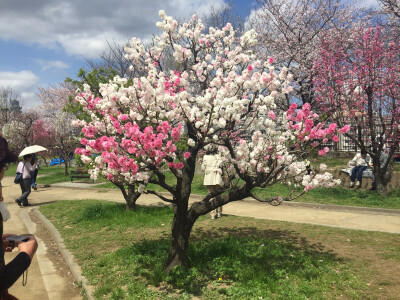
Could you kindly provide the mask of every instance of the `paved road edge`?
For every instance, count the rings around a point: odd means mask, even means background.
[[[41,220],[43,224],[48,230],[51,234],[56,242],[58,247],[66,262],[77,282],[81,282],[82,286],[85,291],[87,299],[90,300],[94,300],[93,292],[93,288],[89,286],[86,277],[83,276],[81,268],[75,261],[73,254],[66,248],[63,240],[60,234],[53,224],[36,208],[30,210]]]

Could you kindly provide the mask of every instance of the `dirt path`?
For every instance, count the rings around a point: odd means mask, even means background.
[[[325,209],[319,207],[273,206],[252,201],[237,201],[224,206],[224,214],[258,218],[262,219],[277,220],[344,228],[362,230],[379,231],[393,233],[400,233],[400,215],[399,211],[382,210],[376,209],[344,209],[340,207],[329,206]],[[40,188],[36,191],[33,191],[29,198],[32,205],[40,205],[62,200],[94,199],[120,202],[124,202],[123,196],[119,190],[98,190],[90,188],[90,184],[82,183],[71,183],[67,182],[46,188]],[[11,178],[4,179],[4,192],[8,199],[15,199],[19,196],[20,192],[19,186],[9,182]],[[158,197],[151,195],[143,195],[138,200],[137,204],[147,205],[151,205],[163,203]],[[198,198],[193,198],[194,202]]]

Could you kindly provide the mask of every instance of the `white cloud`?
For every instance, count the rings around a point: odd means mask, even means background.
[[[154,23],[158,20],[158,11],[163,8],[167,14],[181,20],[185,19],[195,12],[201,16],[207,13],[210,7],[224,4],[226,0],[172,0],[168,1],[150,0],[142,0],[138,1],[126,0],[113,1],[105,0],[88,1],[74,0],[47,0],[35,1],[13,0],[13,1],[0,1],[0,38],[7,40],[11,39],[28,44],[38,44],[50,48],[57,48],[61,46],[69,54],[92,57],[106,49],[106,40],[119,42],[128,40],[133,36],[145,39],[150,39],[152,35],[158,31]]]
[[[64,62],[59,60],[53,61],[49,61],[41,59],[38,59],[37,62],[42,68],[40,69],[43,71],[45,71],[52,68],[59,69],[68,69],[69,67],[69,65],[68,64]]]
[[[379,5],[377,0],[357,0],[356,3],[358,6],[366,8],[379,8]]]
[[[18,72],[0,72],[0,87],[5,88],[11,88],[15,92],[21,96],[20,100],[24,107],[29,107],[34,105],[38,103],[38,100],[35,94],[36,86],[39,80],[39,79],[34,73],[30,71],[25,70]]]
[[[31,88],[36,85],[36,84],[39,80],[39,78],[34,74],[30,71],[24,70],[25,71],[15,72],[0,72],[0,86],[5,87],[10,87],[20,92],[24,91],[23,90]]]

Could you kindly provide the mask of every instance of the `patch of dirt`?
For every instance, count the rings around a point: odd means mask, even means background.
[[[383,258],[379,253],[379,246],[372,244],[366,246],[365,244],[361,246],[356,244],[352,245],[350,240],[347,246],[345,241],[324,240],[324,244],[327,251],[331,251],[339,257],[353,261],[358,267],[360,271],[363,279],[367,281],[367,289],[379,299],[398,299],[398,295],[400,295],[400,278],[394,274],[400,274],[400,265],[396,260]]]
[[[47,256],[55,267],[59,275],[64,279],[67,284],[63,286],[59,286],[60,289],[65,289],[64,296],[65,294],[66,299],[82,299],[81,293],[81,289],[76,281],[63,256],[59,250],[57,244],[53,238],[51,234],[47,229],[41,222],[39,218],[32,212],[30,212],[29,216],[34,223],[36,223],[36,231],[35,235],[43,241],[46,246]]]

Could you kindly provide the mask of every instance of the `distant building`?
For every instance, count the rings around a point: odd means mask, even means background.
[[[10,105],[9,107],[10,111],[19,112],[23,111],[22,110],[22,106],[21,108],[19,101],[15,99],[10,101]]]
[[[21,108],[20,103],[17,99],[9,100],[7,98],[3,97],[0,100],[0,110],[3,112],[9,112],[7,111],[14,112],[21,112],[22,110],[22,106]]]

